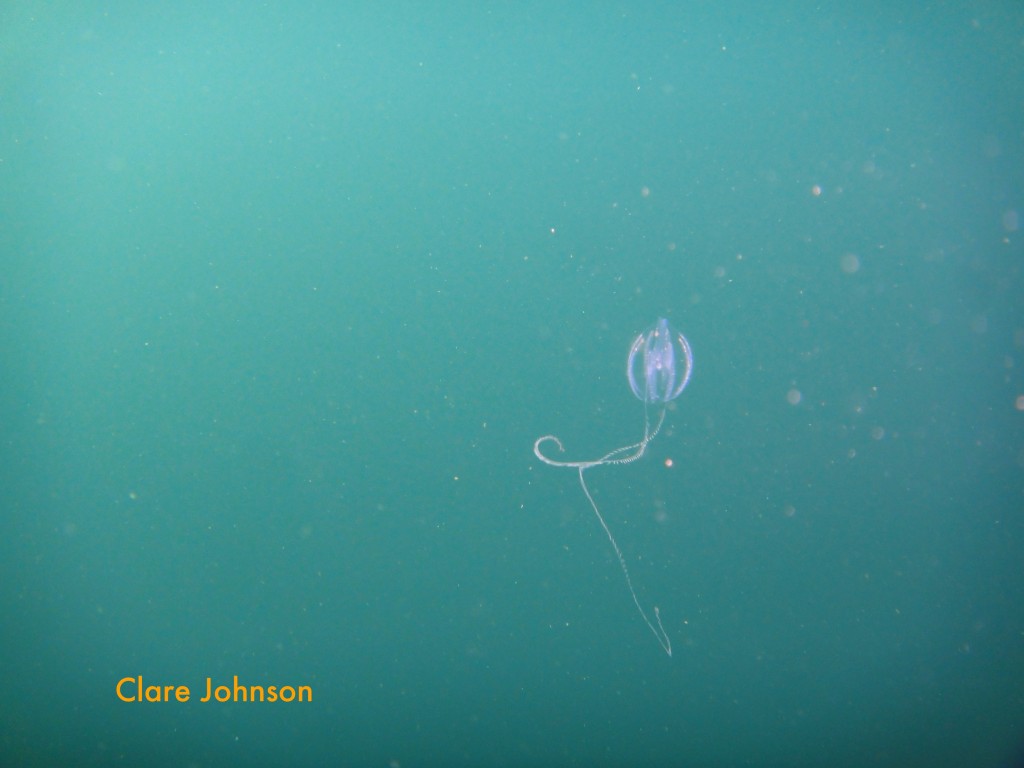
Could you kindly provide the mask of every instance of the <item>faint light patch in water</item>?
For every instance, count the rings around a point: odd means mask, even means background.
[[[840,266],[843,272],[850,275],[857,273],[860,269],[860,259],[856,254],[850,253],[845,253],[840,259]]]

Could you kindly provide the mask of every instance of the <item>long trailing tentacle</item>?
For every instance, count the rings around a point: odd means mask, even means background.
[[[645,423],[644,436],[640,442],[613,450],[598,459],[589,461],[564,461],[551,458],[543,453],[542,446],[548,442],[553,442],[560,452],[564,452],[564,445],[556,435],[545,435],[537,439],[534,444],[534,452],[538,459],[549,465],[557,467],[569,467],[577,469],[580,483],[585,495],[610,542],[617,557],[633,601],[644,622],[652,632],[667,655],[672,656],[671,642],[661,623],[659,608],[655,605],[653,610],[657,627],[651,622],[639,601],[629,573],[625,558],[589,490],[584,477],[584,470],[598,466],[628,464],[638,460],[644,455],[651,440],[661,431],[666,415],[666,409],[662,407],[655,427],[651,430],[645,401]]]
[[[657,605],[653,608],[657,626],[657,630],[641,606],[632,583],[625,559],[616,541],[598,508],[585,482],[583,475],[583,466],[578,471],[581,486],[611,544],[616,554],[633,601],[643,620],[655,636],[661,646],[668,656],[672,656],[671,641],[664,629],[660,617],[660,613]]]

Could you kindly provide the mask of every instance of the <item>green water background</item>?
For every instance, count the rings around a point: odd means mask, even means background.
[[[10,765],[1008,765],[1024,742],[1024,317],[1020,217],[1024,204],[1024,14],[1018,4],[600,3],[342,3],[10,4],[0,12],[0,339],[3,354],[0,579],[3,758]],[[588,472],[588,481],[626,557],[642,605],[658,605],[675,654],[667,659],[635,610],[613,552],[571,472],[540,465],[530,447],[540,434],[558,434],[570,459],[592,459],[641,437],[644,410],[626,385],[625,357],[633,337],[662,315],[689,338],[695,374],[642,462]],[[113,695],[117,680],[141,674],[147,683],[203,686],[205,681],[312,685],[313,704],[124,704]]]

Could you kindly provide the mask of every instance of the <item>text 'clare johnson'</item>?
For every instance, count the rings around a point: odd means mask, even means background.
[[[308,685],[242,685],[235,674],[231,685],[215,685],[210,677],[205,678],[203,695],[197,700],[201,703],[237,703],[312,702],[312,688]],[[141,676],[123,678],[116,684],[116,695],[122,702],[189,702],[192,697],[191,689],[185,685],[145,685]]]

